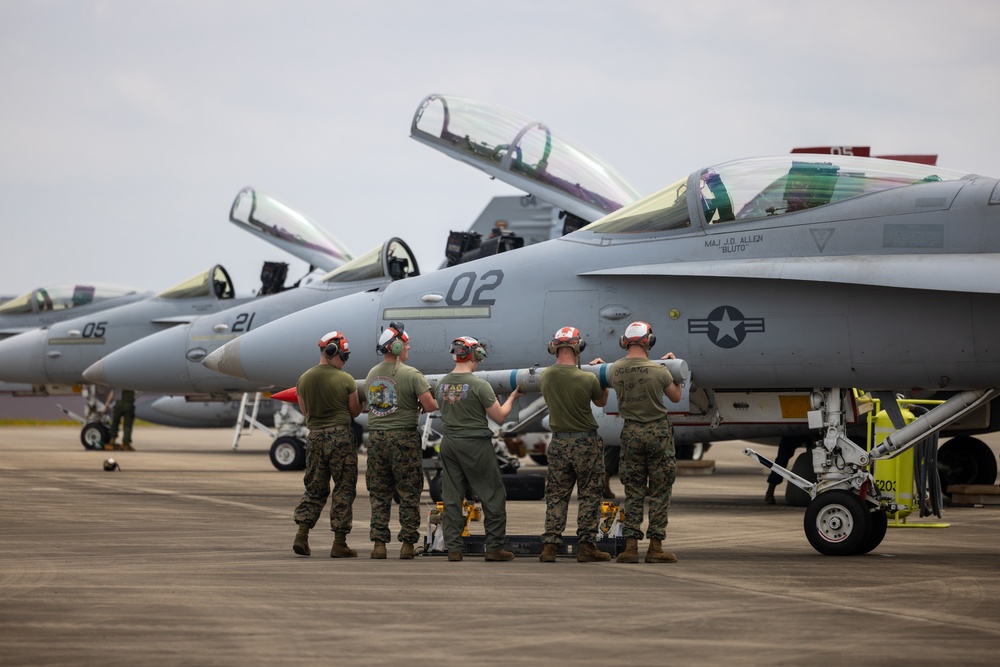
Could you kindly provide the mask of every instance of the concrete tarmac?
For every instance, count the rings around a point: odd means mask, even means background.
[[[802,531],[802,508],[763,505],[764,470],[741,454],[742,443],[717,443],[708,454],[717,462],[715,475],[678,477],[665,546],[679,556],[678,564],[582,564],[567,558],[545,565],[532,556],[495,564],[474,556],[454,564],[439,556],[400,561],[395,540],[385,561],[369,560],[369,498],[361,475],[349,543],[359,551],[359,559],[331,560],[327,514],[311,535],[312,558],[296,557],[290,548],[296,528],[290,516],[302,492],[301,473],[279,473],[269,464],[265,434],[244,438],[234,453],[229,430],[136,429],[136,453],[84,451],[77,427],[1,427],[0,438],[0,665],[344,665],[433,664],[854,665],[997,665],[1000,654],[1000,506],[945,508],[946,528],[890,528],[882,545],[866,556],[831,559],[812,550]],[[508,533],[540,534],[544,519],[544,501],[508,502]],[[104,472],[102,462],[113,455],[122,471]],[[575,534],[574,509],[566,534]]]

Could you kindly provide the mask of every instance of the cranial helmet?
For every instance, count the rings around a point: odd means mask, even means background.
[[[476,338],[465,336],[454,339],[451,345],[450,352],[456,362],[465,362],[473,360],[479,362],[487,358],[487,350]]]
[[[410,337],[404,331],[404,325],[401,323],[391,322],[387,328],[382,333],[379,338],[376,350],[380,354],[384,355],[388,353],[398,357],[404,350],[406,344]]]
[[[648,323],[641,321],[635,321],[628,326],[619,341],[620,346],[624,349],[636,344],[641,345],[648,351],[655,343],[656,339],[651,327]]]
[[[327,358],[332,358],[338,354],[342,360],[346,362],[349,356],[349,344],[347,338],[342,332],[334,330],[324,335],[319,342],[319,346],[323,351]]]
[[[103,462],[103,469],[106,471],[116,471],[120,470],[120,465],[113,458],[109,458]]]
[[[579,329],[570,326],[566,326],[558,330],[554,335],[547,348],[549,353],[555,355],[560,347],[568,347],[572,348],[575,354],[579,356],[586,347],[586,341],[582,340]]]

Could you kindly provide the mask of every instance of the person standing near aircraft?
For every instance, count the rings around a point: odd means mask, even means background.
[[[113,403],[110,431],[110,441],[105,446],[105,450],[115,450],[134,451],[132,444],[132,433],[135,416],[135,391],[128,389],[112,389],[109,393],[106,403]],[[117,445],[117,440],[120,424],[122,428],[122,443]]]
[[[365,394],[368,405],[368,436],[366,484],[370,494],[371,507],[370,538],[374,545],[370,558],[383,559],[387,558],[386,545],[390,540],[389,521],[394,491],[398,494],[400,530],[396,537],[401,543],[400,559],[414,559],[414,544],[420,536],[420,513],[419,506],[422,484],[421,440],[417,427],[420,411],[431,413],[438,409],[426,379],[418,370],[405,364],[410,348],[409,337],[401,323],[392,322],[379,336],[376,351],[384,356],[384,361],[371,369],[365,381]]]
[[[625,488],[624,521],[623,535],[626,539],[626,549],[616,558],[619,563],[638,563],[638,541],[643,539],[642,523],[645,497],[648,493],[650,500],[648,534],[650,542],[645,558],[646,563],[676,562],[676,555],[661,550],[668,518],[672,488],[676,474],[676,457],[673,430],[663,398],[664,394],[675,403],[681,399],[681,385],[674,381],[670,371],[649,359],[649,350],[656,343],[651,326],[647,322],[637,321],[630,324],[619,341],[621,347],[627,351],[626,356],[612,364],[610,371],[611,383],[616,392],[620,416],[626,420],[621,433],[621,465],[620,476]],[[675,358],[671,351],[662,358]]]
[[[487,416],[498,424],[505,420],[519,394],[516,387],[504,404],[500,404],[488,383],[472,374],[487,355],[487,349],[475,338],[464,336],[453,340],[450,351],[455,362],[454,370],[442,377],[437,387],[437,401],[444,426],[444,435],[439,449],[443,470],[443,492],[444,510],[442,524],[449,561],[461,561],[463,553],[463,523],[462,504],[467,484],[478,496],[483,504],[485,537],[485,561],[510,561],[516,556],[503,548],[506,536],[506,494],[492,444],[492,433],[487,421]]]
[[[554,562],[566,523],[570,497],[575,483],[578,493],[578,535],[580,546],[577,556],[577,562],[609,561],[612,555],[597,548],[596,541],[600,518],[601,499],[604,482],[604,461],[603,442],[597,431],[598,426],[590,407],[591,403],[601,408],[607,403],[608,389],[602,389],[597,376],[578,369],[580,355],[587,345],[575,327],[563,327],[556,332],[548,345],[548,353],[556,355],[556,363],[541,373],[539,385],[549,411],[549,421],[552,439],[547,448],[548,470],[545,493],[546,503],[545,531],[542,537],[544,546],[539,558],[540,562]]]
[[[316,524],[331,493],[331,478],[333,482],[333,495],[330,515],[331,529],[336,535],[330,554],[332,558],[357,557],[357,552],[346,544],[346,536],[351,531],[358,473],[358,459],[350,421],[361,413],[361,405],[355,380],[342,369],[350,354],[347,338],[340,331],[330,331],[318,341],[321,352],[320,363],[301,375],[297,384],[298,402],[309,429],[304,480],[305,492],[293,515],[299,527],[292,548],[296,554],[310,556],[308,533]]]

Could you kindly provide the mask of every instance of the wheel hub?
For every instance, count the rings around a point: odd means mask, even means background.
[[[854,524],[850,511],[846,507],[839,505],[830,505],[820,512],[816,520],[817,529],[820,535],[829,542],[840,542],[847,538],[853,530]]]

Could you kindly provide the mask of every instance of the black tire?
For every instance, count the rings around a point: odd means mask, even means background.
[[[804,529],[809,542],[819,553],[830,556],[843,556],[854,555],[860,552],[871,531],[872,521],[866,504],[854,493],[838,489],[821,493],[809,504],[804,517]]]
[[[508,501],[529,500],[539,500],[544,498],[545,485],[546,477],[542,475],[522,473],[524,474],[504,474],[502,477],[506,492]]]
[[[80,438],[85,449],[94,450],[104,450],[104,444],[110,441],[110,431],[102,422],[87,422],[81,430]]]
[[[795,460],[792,466],[791,471],[806,480],[815,483],[817,480],[812,461],[812,452],[808,450],[798,455]],[[805,507],[809,506],[811,499],[808,493],[797,486],[786,481],[785,496],[786,505],[799,507]]]
[[[270,451],[270,459],[273,466],[280,471],[299,471],[305,469],[306,461],[306,445],[298,438],[291,436],[280,436],[273,441]]]
[[[541,454],[529,454],[529,458],[534,462],[539,465],[544,466],[548,466],[547,455]]]
[[[886,513],[880,509],[878,509],[869,513],[870,519],[870,526],[866,538],[856,554],[863,555],[868,553],[877,547],[883,540],[887,532],[888,522],[888,517]]]
[[[994,485],[997,475],[997,461],[988,445],[980,439],[968,436],[960,436],[951,439],[939,447],[937,454],[937,467],[943,493],[949,493],[948,487],[955,485]]]
[[[677,460],[689,460],[698,461],[702,460],[711,446],[711,443],[702,442],[677,445],[675,448]]]

